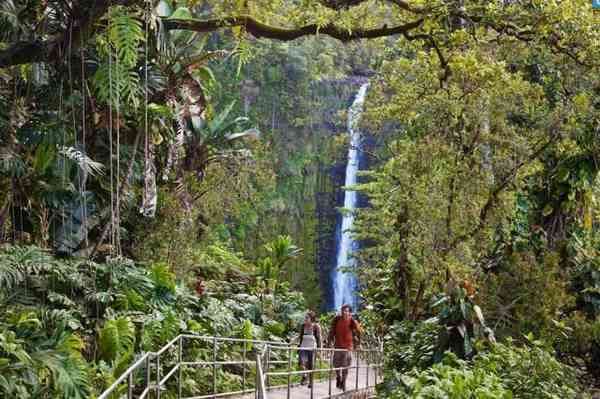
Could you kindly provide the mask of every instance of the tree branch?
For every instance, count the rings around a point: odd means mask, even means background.
[[[49,58],[49,54],[51,54],[56,47],[56,43],[51,41],[34,41],[30,42],[18,42],[4,51],[0,51],[0,68],[15,65],[37,62],[44,62]]]
[[[0,51],[0,68],[4,68],[17,65],[39,62],[47,62],[60,59],[61,49],[65,49],[69,46],[70,38],[74,49],[81,43],[80,36],[83,35],[85,39],[97,26],[96,22],[108,9],[111,3],[111,0],[92,0],[81,2],[75,15],[82,15],[77,20],[69,19],[66,24],[67,28],[62,34],[58,34],[46,40],[35,40],[27,42],[18,42],[4,50]],[[120,2],[126,4],[131,0],[121,0]],[[69,26],[72,26],[72,32],[70,32]],[[116,5],[120,1],[115,1]]]
[[[284,28],[267,25],[247,15],[233,17],[227,17],[219,19],[199,20],[190,20],[168,19],[163,20],[164,26],[168,29],[189,30],[199,32],[208,32],[228,27],[237,26],[244,27],[247,32],[258,38],[268,38],[283,41],[290,41],[305,36],[320,34],[328,35],[341,41],[346,42],[363,38],[367,39],[388,36],[399,34],[404,34],[420,26],[425,21],[422,18],[405,24],[392,27],[384,26],[380,28],[368,29],[359,29],[351,31],[341,28],[333,24],[329,24],[319,28],[318,24],[312,24],[297,28]]]
[[[447,253],[461,243],[479,233],[484,227],[490,212],[495,205],[501,192],[513,181],[516,175],[521,168],[535,160],[553,143],[559,135],[555,133],[547,142],[542,145],[528,157],[517,164],[495,188],[490,194],[486,202],[480,211],[478,224],[469,232],[459,236],[451,242],[449,246],[443,250]]]

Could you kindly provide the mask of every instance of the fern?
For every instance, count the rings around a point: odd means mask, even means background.
[[[96,93],[100,101],[109,104],[116,109],[118,99],[120,104],[129,105],[135,107],[139,106],[139,99],[142,95],[139,76],[136,72],[129,69],[124,65],[113,61],[111,65],[107,60],[100,65],[94,76],[94,86],[96,89]]]
[[[141,345],[143,349],[148,351],[155,350],[177,336],[180,331],[180,320],[174,312],[167,312],[165,315],[159,312],[155,312],[150,320],[144,323],[144,327],[141,340]]]
[[[239,77],[241,72],[242,67],[246,65],[256,56],[254,51],[250,42],[242,38],[241,38],[237,45],[232,54],[238,58],[238,62],[236,74],[236,77]]]
[[[139,74],[134,70],[137,64],[140,45],[145,40],[142,24],[136,13],[122,6],[113,6],[105,18],[108,22],[106,35],[99,35],[97,39],[97,46],[104,59],[98,68],[94,76],[94,86],[99,100],[116,108],[118,99],[120,104],[127,105],[137,109],[142,94]],[[109,61],[109,52],[114,52],[111,63]]]
[[[120,62],[127,68],[132,68],[137,64],[138,51],[138,47],[144,39],[144,34],[141,21],[137,19],[134,13],[122,6],[114,6],[110,8],[109,13],[108,38],[118,54]]]
[[[122,356],[133,350],[135,342],[135,327],[131,320],[127,318],[120,318],[118,319],[108,320],[99,333],[99,343],[100,357],[107,362],[113,362],[117,360]]]

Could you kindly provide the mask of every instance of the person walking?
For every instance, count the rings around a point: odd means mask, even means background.
[[[351,351],[353,350],[355,341],[358,342],[362,331],[360,324],[352,318],[352,307],[348,304],[344,304],[341,308],[341,314],[335,316],[330,329],[328,339],[329,346],[333,345],[335,349],[343,349],[334,351],[333,360],[333,364],[334,368],[344,368],[341,370],[336,370],[336,388],[346,391],[346,381],[348,373],[348,367],[351,365],[352,359]]]
[[[321,329],[318,323],[316,323],[316,314],[312,311],[308,311],[305,316],[304,321],[299,331],[300,335],[299,366],[301,370],[314,370],[315,349],[321,348]],[[301,386],[302,385],[306,384],[307,378],[307,374],[302,374]],[[308,387],[312,387],[312,374],[311,372]]]

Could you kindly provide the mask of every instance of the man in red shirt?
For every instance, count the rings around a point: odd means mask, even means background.
[[[348,372],[348,368],[351,364],[352,360],[351,352],[354,346],[354,340],[359,338],[361,331],[360,324],[352,318],[352,309],[350,305],[344,304],[341,309],[341,315],[336,315],[333,319],[329,334],[329,343],[334,345],[335,349],[345,349],[334,352],[333,363],[334,368],[339,368],[344,367],[344,370],[336,370],[336,387],[345,391],[345,385]]]

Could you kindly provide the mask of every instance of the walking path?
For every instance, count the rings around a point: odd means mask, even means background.
[[[273,388],[268,391],[267,399],[316,399],[331,398],[340,396],[345,393],[335,387],[335,377],[333,374],[331,384],[331,396],[329,392],[330,386],[328,379],[316,381],[312,390],[312,397],[311,394],[311,389],[304,385],[296,385],[291,387],[289,397],[288,395],[287,386]],[[358,376],[358,386],[356,380],[356,370],[350,370],[348,375],[346,384],[347,392],[354,392],[362,390],[369,387],[372,389],[374,384],[376,375],[375,370],[371,369],[369,371],[367,384],[367,369],[360,369]],[[255,393],[232,397],[238,399],[255,399]]]
[[[381,367],[382,348],[358,349],[353,352],[355,363],[350,367],[346,383],[346,394],[335,387],[335,374],[332,370],[331,355],[337,349],[325,348],[318,350],[324,353],[318,362],[319,367],[315,373],[315,382],[313,387],[291,384],[288,392],[287,381],[297,381],[301,372],[291,368],[293,353],[300,348],[280,342],[265,341],[225,337],[182,334],[173,339],[156,352],[147,352],[140,357],[101,394],[97,399],[108,399],[119,392],[120,397],[131,399],[145,399],[162,396],[160,391],[172,390],[168,393],[184,399],[183,374],[191,367],[202,367],[212,369],[212,376],[207,376],[208,389],[212,394],[195,395],[186,399],[212,398],[225,397],[240,399],[283,399],[319,399],[339,397],[354,398],[362,398],[367,396],[354,396],[355,392],[370,390],[381,380],[380,370],[376,371],[376,367]],[[224,392],[220,389],[216,371],[224,366],[231,367],[237,366],[242,380],[242,387],[246,387],[248,394],[243,394],[239,391]],[[187,351],[195,346],[191,344],[199,345],[203,344],[213,351],[212,361],[188,357]],[[223,349],[229,345],[242,346],[241,358],[221,360]],[[256,378],[256,385],[250,380]]]

